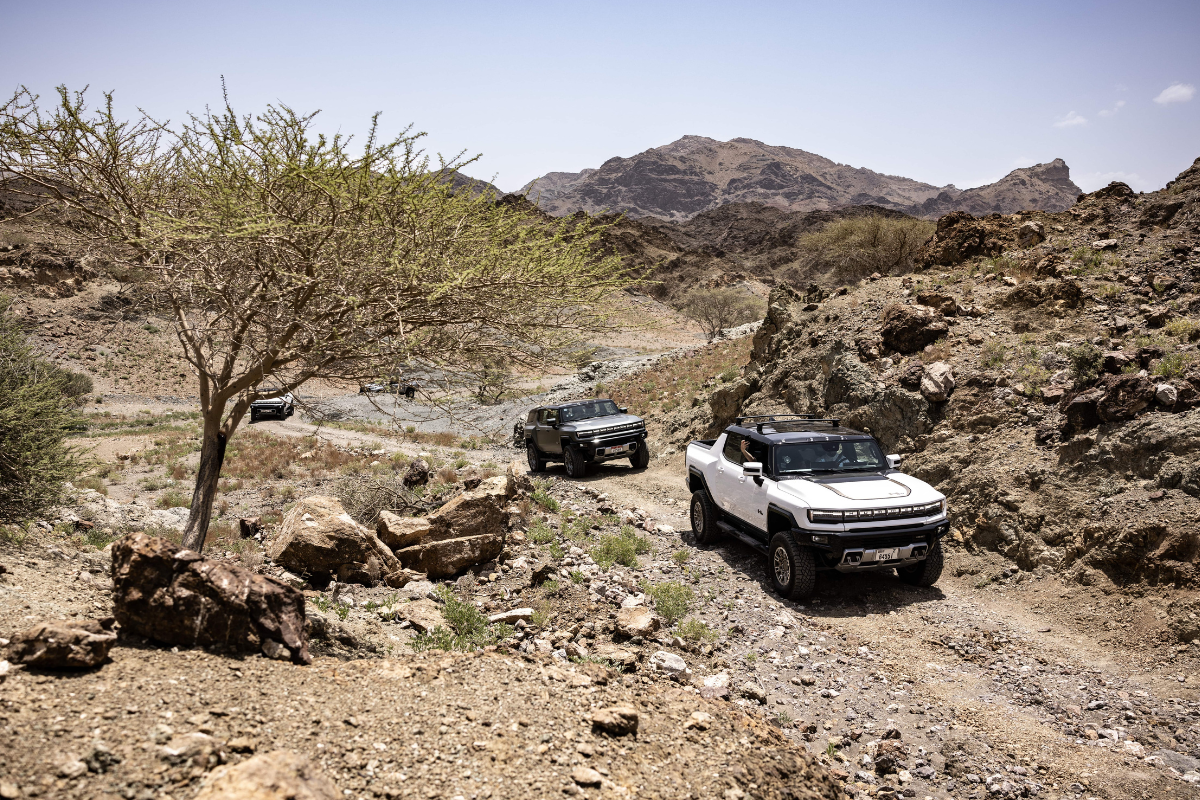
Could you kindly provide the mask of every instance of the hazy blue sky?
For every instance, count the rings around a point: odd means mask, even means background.
[[[512,3],[292,2],[0,2],[0,89],[25,84],[45,95],[58,83],[116,90],[119,104],[172,118],[220,101],[220,76],[225,75],[236,107],[251,111],[278,99],[300,110],[322,109],[322,127],[357,133],[377,109],[391,132],[412,121],[434,152],[485,154],[469,171],[510,191],[548,170],[577,170],[695,134],[724,140],[740,136],[809,150],[843,163],[961,188],[992,182],[1013,168],[1063,157],[1077,183],[1089,191],[1118,178],[1143,191],[1160,187],[1200,154],[1200,2],[707,3],[699,2]]]

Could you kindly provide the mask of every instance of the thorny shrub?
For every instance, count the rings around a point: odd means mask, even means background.
[[[409,644],[416,651],[440,650],[449,651],[454,650],[473,651],[499,642],[513,635],[514,629],[506,624],[491,624],[483,613],[471,603],[459,598],[444,584],[435,591],[443,602],[442,615],[448,627],[437,627],[426,633],[418,634]]]

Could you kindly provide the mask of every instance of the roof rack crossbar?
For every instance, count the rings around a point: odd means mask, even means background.
[[[735,423],[740,426],[747,420],[763,420],[753,424],[759,434],[764,433],[764,428],[775,422],[790,422],[788,421],[825,424],[836,427],[840,425],[840,418],[821,418],[808,414],[771,414],[769,415],[756,415],[740,416],[736,418]]]

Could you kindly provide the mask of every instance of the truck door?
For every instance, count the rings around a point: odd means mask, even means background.
[[[754,500],[759,488],[753,480],[743,476],[742,467],[746,459],[742,449],[743,442],[749,443],[742,434],[727,433],[716,467],[718,487],[716,487],[717,501],[725,512],[756,528],[765,529],[765,521],[755,518]]]
[[[559,419],[559,411],[555,409],[543,409],[539,414],[536,436],[538,447],[542,452],[558,454],[562,452],[561,447],[560,433],[556,426]]]

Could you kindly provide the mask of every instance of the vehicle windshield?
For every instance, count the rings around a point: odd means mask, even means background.
[[[619,414],[616,403],[611,400],[594,400],[562,408],[560,413],[563,421],[574,421]]]
[[[828,441],[778,445],[775,449],[776,472],[780,475],[879,471],[888,467],[885,457],[876,442],[869,440]]]

